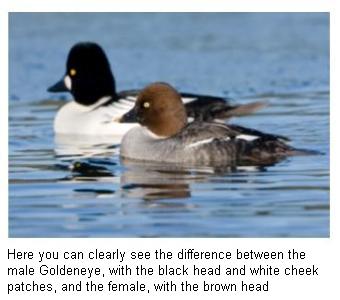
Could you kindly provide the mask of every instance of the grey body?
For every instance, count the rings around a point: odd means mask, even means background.
[[[121,157],[136,160],[162,162],[191,165],[221,166],[234,165],[266,165],[275,163],[290,155],[306,154],[306,152],[295,149],[283,142],[279,136],[262,133],[249,129],[249,133],[258,133],[263,134],[249,141],[244,138],[248,132],[246,128],[218,123],[199,122],[195,122],[186,126],[182,131],[175,135],[168,138],[157,138],[149,131],[144,127],[137,127],[130,130],[123,138],[121,148]]]
[[[215,132],[213,140],[207,131],[201,131],[201,134],[197,134],[199,129],[196,123],[188,125],[188,127],[177,135],[167,138],[156,138],[145,127],[138,127],[131,130],[123,137],[121,148],[121,156],[125,158],[147,161],[153,161],[174,163],[197,164],[210,165],[216,163],[227,163],[236,159],[235,143],[230,142],[230,140],[226,135],[222,136]]]

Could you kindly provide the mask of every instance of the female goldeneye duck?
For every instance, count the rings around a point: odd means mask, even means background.
[[[263,133],[259,131],[238,126],[197,120],[191,123],[187,123],[187,115],[179,93],[169,85],[164,83],[155,83],[148,86],[140,93],[133,109],[122,117],[125,122],[137,120],[142,126],[131,129],[123,138],[120,151],[120,157],[135,160],[165,162],[195,165],[232,165],[239,164],[261,165],[272,164],[290,155],[310,154],[306,151],[295,149],[285,143],[288,139],[282,136]]]
[[[55,118],[54,125],[55,133],[72,134],[111,135],[121,136],[137,124],[133,124],[121,122],[121,116],[127,112],[134,106],[139,90],[130,90],[117,93],[116,90],[115,79],[111,70],[110,64],[104,51],[98,44],[90,42],[82,42],[73,46],[68,55],[66,67],[66,72],[62,79],[47,90],[50,92],[70,92],[73,96],[74,100],[62,107],[58,112]],[[182,99],[186,107],[188,118],[193,119],[207,120],[220,119],[224,120],[236,116],[240,116],[249,114],[263,107],[266,104],[262,102],[254,102],[243,105],[232,105],[224,98],[210,96],[182,93]]]

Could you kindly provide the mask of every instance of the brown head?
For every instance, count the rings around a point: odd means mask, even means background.
[[[153,83],[144,88],[139,94],[134,108],[122,117],[121,122],[130,122],[136,121],[147,128],[154,134],[160,137],[169,137],[181,131],[187,125],[187,117],[185,108],[182,102],[180,94],[171,86],[165,83]]]

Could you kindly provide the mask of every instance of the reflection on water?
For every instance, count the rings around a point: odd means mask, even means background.
[[[183,170],[178,170],[174,167],[173,169],[169,168],[165,165],[160,165],[136,163],[125,161],[124,165],[125,169],[121,176],[120,181],[123,197],[127,197],[140,198],[146,200],[174,199],[183,198],[188,198],[191,196],[190,181],[194,181],[195,177],[189,171]]]
[[[235,173],[244,170],[259,170],[264,168],[252,167],[210,167],[202,167],[190,168],[176,165],[156,163],[136,162],[125,160],[121,162],[126,169],[121,176],[121,187],[123,191],[122,196],[141,198],[145,200],[174,199],[175,198],[187,198],[191,197],[191,184],[196,183],[196,184],[208,182],[216,175],[225,176],[229,173]]]
[[[14,237],[272,237],[300,236],[329,237],[329,79],[328,14],[222,14],[210,15],[203,14],[95,15],[85,18],[80,14],[70,16],[63,14],[23,14],[10,18],[9,187],[9,236]],[[236,97],[239,103],[255,100],[268,100],[269,107],[254,115],[231,122],[290,137],[294,147],[320,151],[325,155],[292,157],[271,166],[259,168],[200,168],[120,161],[118,154],[119,142],[113,137],[86,137],[53,136],[53,119],[58,108],[66,102],[62,97],[58,100],[36,100],[48,96],[44,89],[56,80],[55,75],[64,72],[64,61],[69,46],[80,39],[95,40],[104,45],[118,78],[118,87],[135,88],[156,80],[168,81],[183,90]],[[108,35],[97,35],[104,28],[112,28],[114,32]],[[180,29],[173,32],[174,21]]]
[[[79,157],[83,158],[87,157],[102,156],[117,155],[119,152],[120,137],[104,136],[89,136],[69,135],[57,134],[54,139],[56,156],[64,160],[70,160],[75,159]]]

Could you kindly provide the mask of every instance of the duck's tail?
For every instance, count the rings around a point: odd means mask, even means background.
[[[324,155],[324,153],[316,150],[302,149],[295,148],[291,148],[291,149],[287,151],[287,155],[292,156],[302,156],[319,155]]]
[[[301,149],[295,148],[287,144],[283,141],[277,139],[265,138],[261,138],[254,141],[249,142],[245,141],[238,141],[238,147],[239,161],[244,162],[263,165],[274,164],[288,157],[293,156],[321,155],[324,154],[316,150]]]

